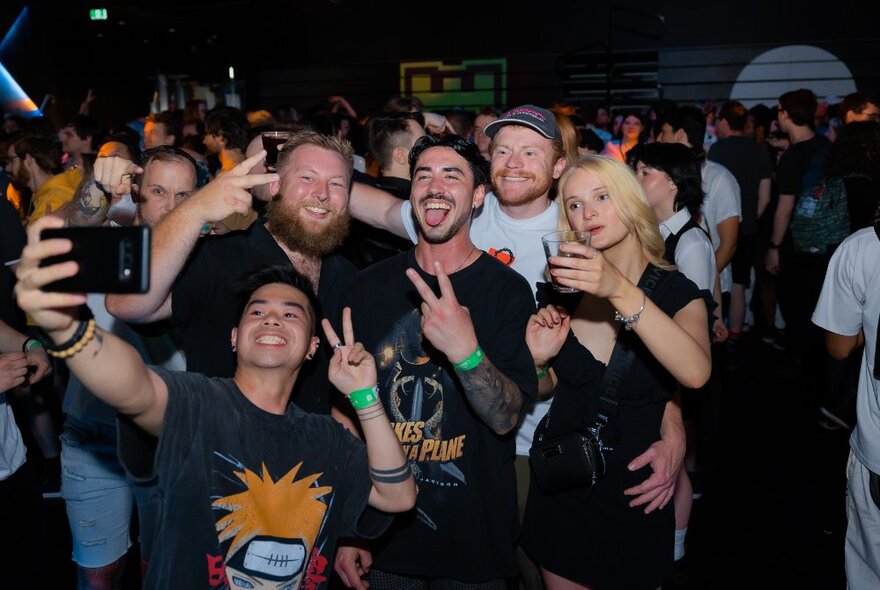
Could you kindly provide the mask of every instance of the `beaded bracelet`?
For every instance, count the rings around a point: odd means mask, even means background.
[[[46,352],[51,356],[58,358],[68,358],[76,354],[82,350],[94,336],[95,332],[95,324],[94,317],[88,306],[84,305],[80,307],[81,318],[80,323],[72,337],[67,341],[61,344],[55,345],[54,344],[45,346]]]
[[[616,309],[614,313],[614,319],[624,323],[624,326],[627,331],[631,331],[635,323],[637,323],[640,318],[641,313],[645,310],[645,308],[647,297],[643,291],[643,301],[639,310],[634,314],[630,316],[622,316]]]
[[[359,410],[367,407],[378,401],[378,386],[372,386],[374,387],[356,390],[351,392],[348,396],[349,401],[354,409]]]
[[[484,353],[480,346],[478,345],[474,352],[466,358],[461,361],[454,363],[455,368],[461,371],[468,371],[478,366],[484,357]]]

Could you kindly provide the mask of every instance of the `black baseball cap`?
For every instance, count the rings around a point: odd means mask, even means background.
[[[524,105],[513,108],[506,112],[499,118],[486,126],[484,132],[488,137],[493,138],[501,127],[511,124],[528,126],[550,140],[560,138],[560,131],[552,112],[546,109],[532,105]]]

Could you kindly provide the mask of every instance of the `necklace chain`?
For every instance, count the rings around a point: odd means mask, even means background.
[[[464,264],[476,250],[476,246],[472,246],[472,248],[461,262],[459,265],[452,274],[459,271],[463,266]]]

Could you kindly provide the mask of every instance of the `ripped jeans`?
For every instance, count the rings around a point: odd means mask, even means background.
[[[72,559],[80,566],[86,568],[97,568],[111,564],[126,554],[131,545],[129,529],[135,500],[131,488],[117,457],[115,428],[96,424],[90,427],[68,418],[61,436],[62,496],[65,502],[72,538]]]

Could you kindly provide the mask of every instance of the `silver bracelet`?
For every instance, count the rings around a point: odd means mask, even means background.
[[[622,316],[616,309],[614,313],[614,318],[616,321],[623,322],[626,330],[631,331],[634,325],[640,318],[641,313],[645,310],[645,308],[647,297],[643,291],[643,301],[639,310],[635,314],[628,316]]]

